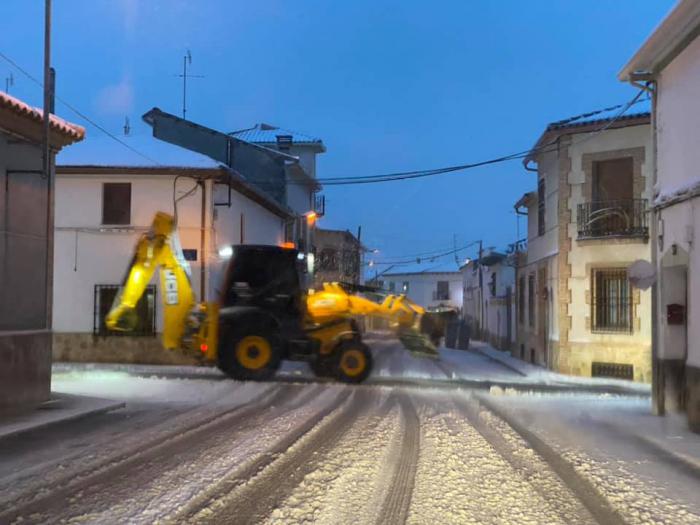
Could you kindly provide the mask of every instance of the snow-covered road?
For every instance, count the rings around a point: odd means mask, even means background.
[[[604,474],[590,476],[585,467],[597,464],[581,452],[565,465],[555,449],[535,447],[480,401],[481,393],[469,388],[447,388],[439,381],[436,386],[374,383],[353,386],[305,381],[305,368],[293,364],[282,371],[283,382],[241,383],[222,379],[212,372],[174,371],[161,375],[107,367],[63,367],[54,373],[54,389],[70,393],[97,395],[127,400],[127,408],[0,443],[0,523],[345,523],[486,524],[699,523],[700,515],[693,506],[654,499],[648,491],[635,507],[633,495],[621,488],[639,486],[631,470],[612,479]],[[518,374],[476,353],[451,354],[445,359],[398,366],[396,361],[406,359],[394,342],[378,341],[377,377],[414,375],[417,367],[423,379],[455,377],[509,380]],[[667,521],[639,506],[658,504],[671,513]],[[507,406],[509,397],[498,398]]]

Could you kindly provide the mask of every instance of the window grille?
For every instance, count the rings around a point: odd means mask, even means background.
[[[609,332],[628,333],[632,331],[632,291],[628,281],[627,270],[623,268],[614,269],[594,269],[592,276],[592,316],[592,332]]]
[[[592,377],[605,377],[630,380],[634,380],[634,368],[632,364],[607,363],[601,362],[592,362],[592,368],[591,372]]]
[[[136,306],[136,323],[133,330],[124,332],[108,330],[105,323],[105,319],[111,308],[118,293],[121,288],[119,285],[95,285],[94,292],[94,303],[93,334],[100,336],[154,336],[156,332],[155,322],[156,318],[156,287],[153,285],[149,285]]]

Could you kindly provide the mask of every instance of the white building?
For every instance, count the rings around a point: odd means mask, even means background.
[[[463,293],[462,276],[459,271],[432,271],[396,273],[387,273],[381,276],[384,289],[390,293],[403,294],[416,303],[426,308],[446,306],[461,310]]]
[[[463,303],[462,314],[470,329],[471,337],[485,341],[497,348],[507,351],[513,350],[516,340],[515,297],[515,257],[496,252],[491,252],[483,255],[480,260],[471,260],[460,268],[463,280]]]
[[[235,244],[278,244],[285,241],[286,224],[293,219],[294,213],[230,170],[205,157],[189,152],[179,152],[177,158],[183,165],[148,167],[116,165],[63,164],[57,168],[55,237],[54,338],[54,354],[57,359],[76,360],[160,362],[167,357],[155,335],[161,331],[162,321],[157,279],[154,279],[139,308],[141,322],[136,335],[127,337],[117,336],[105,330],[104,318],[129,265],[137,239],[149,226],[156,211],[173,212],[173,197],[189,194],[178,203],[177,212],[179,234],[184,253],[191,266],[193,287],[199,300],[213,300],[218,294],[225,260],[219,254],[221,248]],[[81,151],[67,159],[81,158]]]
[[[700,149],[698,145],[700,128],[700,2],[693,0],[681,0],[619,73],[619,79],[652,91],[654,99],[653,126],[652,134],[656,145],[654,197],[651,219],[652,240],[655,244],[653,267],[658,281],[653,290],[656,301],[656,325],[653,361],[654,369],[653,386],[655,411],[661,415],[666,410],[686,410],[690,427],[700,432],[700,325],[696,309],[700,303],[700,257],[695,250],[696,232],[700,232],[700,214],[696,213],[700,194]]]

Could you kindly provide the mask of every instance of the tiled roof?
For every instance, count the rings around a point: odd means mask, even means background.
[[[585,114],[551,123],[547,126],[547,131],[566,129],[604,123],[614,119],[616,123],[640,119],[650,118],[650,112],[646,111],[617,116],[619,111],[614,112],[596,112],[589,114]],[[592,118],[594,116],[597,118]]]
[[[277,136],[291,136],[293,144],[310,145],[315,145],[325,149],[323,145],[323,141],[319,138],[313,137],[309,135],[263,123],[260,123],[251,128],[231,132],[230,135],[234,136],[245,141],[260,144],[277,144]]]
[[[39,123],[43,122],[43,110],[38,108],[33,107],[14,97],[4,92],[0,91],[0,107],[9,109],[19,115]],[[52,114],[49,122],[50,128],[69,137],[75,141],[81,141],[85,135],[85,129],[78,125],[71,123]]]

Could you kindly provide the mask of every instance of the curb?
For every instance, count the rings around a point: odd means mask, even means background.
[[[65,416],[59,416],[53,419],[48,419],[35,423],[28,421],[24,424],[17,424],[15,428],[11,428],[8,430],[3,430],[0,424],[0,441],[18,437],[22,435],[40,430],[45,430],[53,426],[62,424],[101,414],[126,407],[126,402],[101,400],[105,402],[102,405],[80,411],[75,409]],[[76,396],[68,394],[58,394],[43,405],[47,406],[66,399],[79,399],[84,397],[94,401],[99,399],[85,396]],[[34,410],[34,413],[42,410],[41,406]]]
[[[488,359],[501,365],[510,370],[515,372],[523,377],[527,377],[529,375],[526,373],[521,371],[521,370],[507,362],[491,355],[487,352],[480,348],[472,347],[472,349]]]

